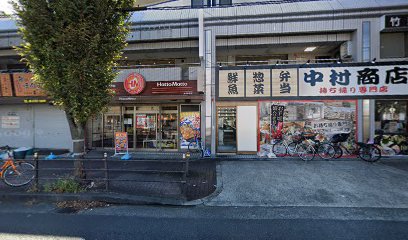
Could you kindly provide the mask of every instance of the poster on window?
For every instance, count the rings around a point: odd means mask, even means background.
[[[180,145],[181,149],[188,149],[188,145],[192,139],[193,141],[195,136],[200,136],[200,112],[181,112],[180,115]]]
[[[352,100],[325,101],[263,101],[259,102],[259,111],[260,116],[259,121],[259,155],[265,156],[272,151],[272,146],[276,139],[274,136],[273,121],[283,120],[282,129],[282,138],[290,142],[302,133],[314,133],[317,140],[324,141],[329,141],[335,133],[350,133],[349,144],[355,139],[356,129],[356,101]],[[273,113],[274,106],[282,106],[283,110],[282,119],[278,116],[279,112]]]

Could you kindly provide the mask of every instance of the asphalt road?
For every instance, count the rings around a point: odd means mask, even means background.
[[[0,239],[65,239],[69,240],[90,239],[161,239],[296,239],[407,239],[408,233],[408,209],[367,209],[345,208],[292,208],[248,207],[178,207],[116,206],[89,210],[70,214],[58,213],[52,205],[24,206],[1,204],[0,209],[1,218],[0,225]]]

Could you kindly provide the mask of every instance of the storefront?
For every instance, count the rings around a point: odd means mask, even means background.
[[[373,136],[381,134],[383,139],[397,142],[406,141],[407,126],[406,117],[408,97],[408,69],[405,62],[392,63],[365,64],[361,63],[348,64],[318,65],[249,67],[225,67],[219,69],[217,79],[217,153],[257,153],[264,156],[270,150],[278,131],[282,132],[285,138],[291,140],[292,136],[305,132],[314,132],[321,141],[330,140],[335,133],[350,133],[349,143],[356,140],[365,142],[364,136]],[[375,113],[368,110],[373,107],[363,105],[365,101],[375,103]],[[240,147],[240,141],[251,145]],[[367,122],[364,118],[365,112],[369,112]],[[404,154],[404,151],[396,151],[397,154]]]
[[[69,127],[66,117],[65,112],[54,106],[50,100],[40,88],[31,82],[32,73],[17,73],[0,73],[0,137],[0,146],[8,145],[12,147],[31,147],[53,149],[71,149],[72,144]]]
[[[115,132],[126,132],[128,137],[128,146],[130,150],[141,150],[156,151],[160,150],[175,151],[187,149],[190,140],[201,133],[201,103],[203,99],[203,95],[197,92],[197,81],[193,80],[185,81],[147,81],[141,74],[133,73],[128,73],[125,75],[119,75],[118,80],[112,87],[115,92],[115,96],[113,101],[107,112],[96,117],[90,122],[91,136],[90,144],[92,148],[114,148],[114,136]]]

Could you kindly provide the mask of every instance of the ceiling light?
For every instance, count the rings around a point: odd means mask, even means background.
[[[310,52],[314,51],[317,47],[308,47],[303,51],[306,52]]]

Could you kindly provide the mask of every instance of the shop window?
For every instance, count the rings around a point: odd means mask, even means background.
[[[382,101],[378,100],[376,103],[376,113],[375,118],[376,134],[407,134],[407,120],[406,116],[407,110],[407,101],[384,100]]]
[[[374,142],[382,147],[382,148],[387,149],[387,153],[392,155],[397,154],[408,154],[407,139],[407,101],[399,100],[376,100],[375,109],[375,135]]]
[[[350,133],[350,136],[345,145],[351,144],[355,141],[357,127],[356,122],[356,101],[352,100],[336,101],[270,101],[263,101],[259,103],[259,146],[259,155],[262,156],[269,154],[272,148],[274,141],[282,136],[285,139],[290,142],[303,132],[316,134],[316,139],[323,141],[329,141],[334,134],[341,133]],[[283,108],[283,114],[278,110]]]
[[[406,33],[400,32],[402,33],[381,33],[380,39],[381,43],[381,48],[380,50],[381,58],[404,58],[408,57],[408,33],[404,32]]]

